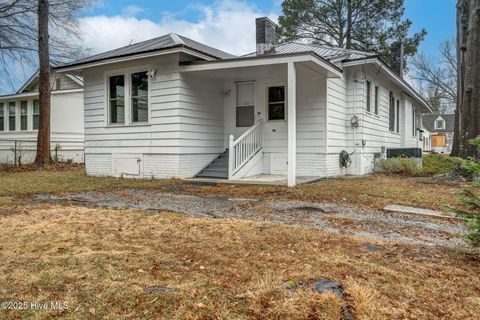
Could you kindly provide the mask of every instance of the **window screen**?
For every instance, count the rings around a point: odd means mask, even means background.
[[[146,71],[142,72],[136,73],[131,74],[132,96],[132,122],[148,122],[148,75]]]
[[[377,86],[375,86],[375,98],[374,96],[375,102],[374,100],[375,108],[375,114],[378,115],[379,113],[379,87]]]
[[[27,130],[28,124],[28,120],[27,115],[28,117],[27,101],[21,101],[20,116],[21,116],[20,121],[20,130]]]
[[[268,120],[285,120],[285,86],[277,86],[273,87],[268,87]]]
[[[369,113],[371,110],[371,85],[370,81],[366,81],[366,109]]]
[[[400,112],[400,100],[397,100],[397,105],[395,117],[396,117],[396,132],[398,133],[400,130],[400,122],[399,118]]]
[[[389,94],[389,130],[393,132],[395,129],[395,99],[392,91]]]
[[[39,100],[35,99],[34,101],[33,99],[33,130],[37,130],[39,127]]]
[[[9,105],[9,130],[11,131],[15,131],[16,129],[16,103],[14,102],[10,102]]]
[[[254,93],[254,83],[237,83],[236,106],[236,127],[248,127],[253,126],[254,122],[254,112],[255,114],[254,101],[255,98]]]
[[[125,124],[125,80],[124,75],[119,75],[117,76],[113,76],[109,78],[109,101],[110,119],[110,123],[115,124]]]
[[[0,103],[0,131],[4,131],[5,127],[4,129],[4,124],[5,118],[4,103]]]

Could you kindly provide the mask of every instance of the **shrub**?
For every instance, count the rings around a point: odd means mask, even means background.
[[[384,171],[388,173],[393,173],[407,175],[416,175],[421,174],[422,168],[421,164],[418,159],[412,158],[392,158],[388,159],[381,159],[378,164],[380,168]]]
[[[422,173],[426,175],[430,175],[445,174],[451,172],[455,168],[463,164],[463,159],[441,155],[432,154],[424,156],[422,160],[423,160]]]
[[[477,181],[475,188],[463,189],[460,194],[462,194],[458,200],[463,206],[462,208],[456,207],[447,207],[447,210],[453,212],[458,216],[465,219],[470,232],[466,237],[475,247],[480,247],[480,197],[479,192],[480,186],[480,182]]]

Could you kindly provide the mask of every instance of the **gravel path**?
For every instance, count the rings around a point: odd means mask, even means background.
[[[91,192],[65,195],[61,196],[37,195],[35,201],[63,201],[90,206],[109,208],[134,208],[148,210],[166,210],[190,215],[214,218],[230,218],[260,221],[270,221],[276,223],[298,226],[316,228],[330,232],[348,234],[374,240],[436,246],[459,247],[468,247],[467,243],[463,240],[462,236],[466,231],[465,225],[460,221],[406,214],[395,212],[387,212],[347,207],[329,203],[319,203],[295,201],[245,199],[216,196],[204,196],[182,195],[145,190],[127,189],[122,191],[110,192]]]

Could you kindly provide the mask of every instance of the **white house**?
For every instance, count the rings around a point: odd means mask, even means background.
[[[171,34],[103,53],[57,68],[57,72],[83,77],[85,84],[85,159],[87,174],[148,178],[167,178],[215,177],[235,180],[268,175],[288,178],[288,185],[295,185],[298,177],[325,177],[349,174],[362,175],[373,171],[375,157],[382,156],[387,148],[402,148],[421,147],[417,128],[421,121],[420,114],[431,111],[421,95],[374,54],[336,48],[297,43],[273,44],[275,25],[265,17],[256,20],[257,52],[237,57],[176,34]]]
[[[38,96],[39,77],[37,72],[14,94],[0,96],[0,163],[28,163],[33,162],[36,152],[36,143],[38,131],[40,106]],[[77,76],[58,74],[52,76],[51,115],[51,138],[52,156],[56,156],[62,160],[71,160],[75,162],[83,162],[84,158],[83,87],[83,80]]]
[[[453,140],[454,134],[454,130],[455,114],[429,114],[422,117],[422,122],[424,129],[426,133],[424,141],[425,145],[424,150],[430,152],[442,154],[450,154],[452,150]]]

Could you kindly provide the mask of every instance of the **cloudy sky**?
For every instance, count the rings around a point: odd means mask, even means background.
[[[172,32],[178,33],[191,38],[234,54],[243,54],[255,50],[254,18],[261,16],[267,16],[274,20],[281,14],[281,0],[219,0],[215,1],[197,0],[189,1],[177,0],[97,0],[96,4],[81,14],[80,20],[81,32],[85,46],[91,49],[92,54],[137,42]],[[421,51],[435,56],[440,41],[455,36],[455,0],[405,0],[406,8],[405,16],[413,21],[412,33],[425,27],[429,33],[421,47]],[[28,75],[18,76],[18,86]],[[11,91],[11,88],[0,88],[0,92]]]

